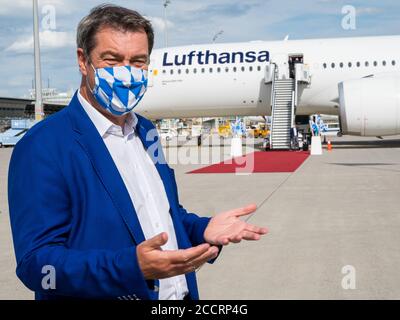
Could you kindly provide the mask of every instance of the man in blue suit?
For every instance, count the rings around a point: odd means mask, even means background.
[[[221,213],[210,219],[187,212],[179,203],[174,172],[165,161],[159,139],[152,123],[132,111],[144,95],[147,85],[147,68],[154,38],[151,24],[135,11],[112,5],[103,5],[93,9],[79,24],[77,33],[78,61],[82,79],[81,85],[68,107],[33,127],[15,147],[9,167],[9,207],[17,265],[17,275],[26,286],[35,292],[36,299],[64,299],[75,298],[91,299],[198,299],[195,270],[206,262],[212,262],[217,256],[221,246],[245,240],[258,240],[268,230],[242,222],[239,217],[251,213],[257,208],[253,205]]]

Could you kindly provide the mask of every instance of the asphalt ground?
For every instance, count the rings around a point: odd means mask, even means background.
[[[333,138],[333,150],[329,152],[325,150],[323,156],[310,156],[295,173],[219,174],[187,174],[187,172],[231,157],[229,144],[225,145],[197,147],[194,141],[187,147],[168,146],[165,150],[171,165],[175,170],[180,193],[180,201],[188,210],[203,216],[212,216],[219,212],[252,203],[263,204],[250,218],[249,222],[268,228],[270,233],[257,242],[245,242],[225,247],[217,261],[212,265],[204,265],[197,273],[201,299],[400,299],[400,293],[400,184],[400,135],[383,139],[344,136],[340,138]],[[0,149],[0,299],[32,299],[33,295],[15,276],[15,260],[12,243],[7,200],[7,174],[12,148]],[[243,152],[253,152],[253,147],[249,146]]]

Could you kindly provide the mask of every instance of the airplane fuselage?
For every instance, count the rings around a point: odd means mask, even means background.
[[[338,84],[344,81],[385,73],[398,73],[400,66],[400,36],[383,36],[375,37],[276,41],[265,42],[261,41],[238,43],[196,45],[153,50],[151,58],[148,92],[136,111],[150,118],[171,118],[204,117],[235,115],[271,115],[271,84],[265,83],[266,65],[270,63],[286,63],[290,56],[302,56],[304,65],[308,66],[311,76],[311,83],[301,89],[296,114],[303,115],[315,113],[338,114],[339,99]]]

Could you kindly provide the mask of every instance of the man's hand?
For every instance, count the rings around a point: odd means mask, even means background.
[[[267,233],[267,229],[249,224],[239,219],[239,217],[247,215],[255,211],[257,207],[254,203],[245,207],[236,209],[221,213],[212,218],[204,233],[204,237],[207,242],[213,245],[227,245],[231,242],[236,243],[240,242],[242,239],[247,240],[259,240],[261,236]]]
[[[146,280],[161,279],[192,272],[208,261],[215,258],[218,254],[218,248],[207,243],[192,248],[173,251],[164,251],[160,248],[168,242],[168,236],[165,232],[143,242],[137,246],[137,253],[138,263]]]

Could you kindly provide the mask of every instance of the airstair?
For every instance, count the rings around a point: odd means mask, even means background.
[[[272,117],[270,131],[270,149],[281,150],[288,150],[293,149],[297,136],[295,136],[295,122],[297,102],[299,95],[299,90],[302,86],[306,86],[310,84],[311,80],[308,67],[301,62],[295,63],[285,63],[279,64],[271,62],[267,67],[266,79],[265,83],[271,83],[271,115]]]
[[[294,122],[294,110],[295,80],[290,78],[288,79],[277,79],[278,72],[276,72],[273,84],[272,97],[272,112],[271,135],[271,142],[270,140],[271,149],[290,149],[291,143],[290,132]]]

